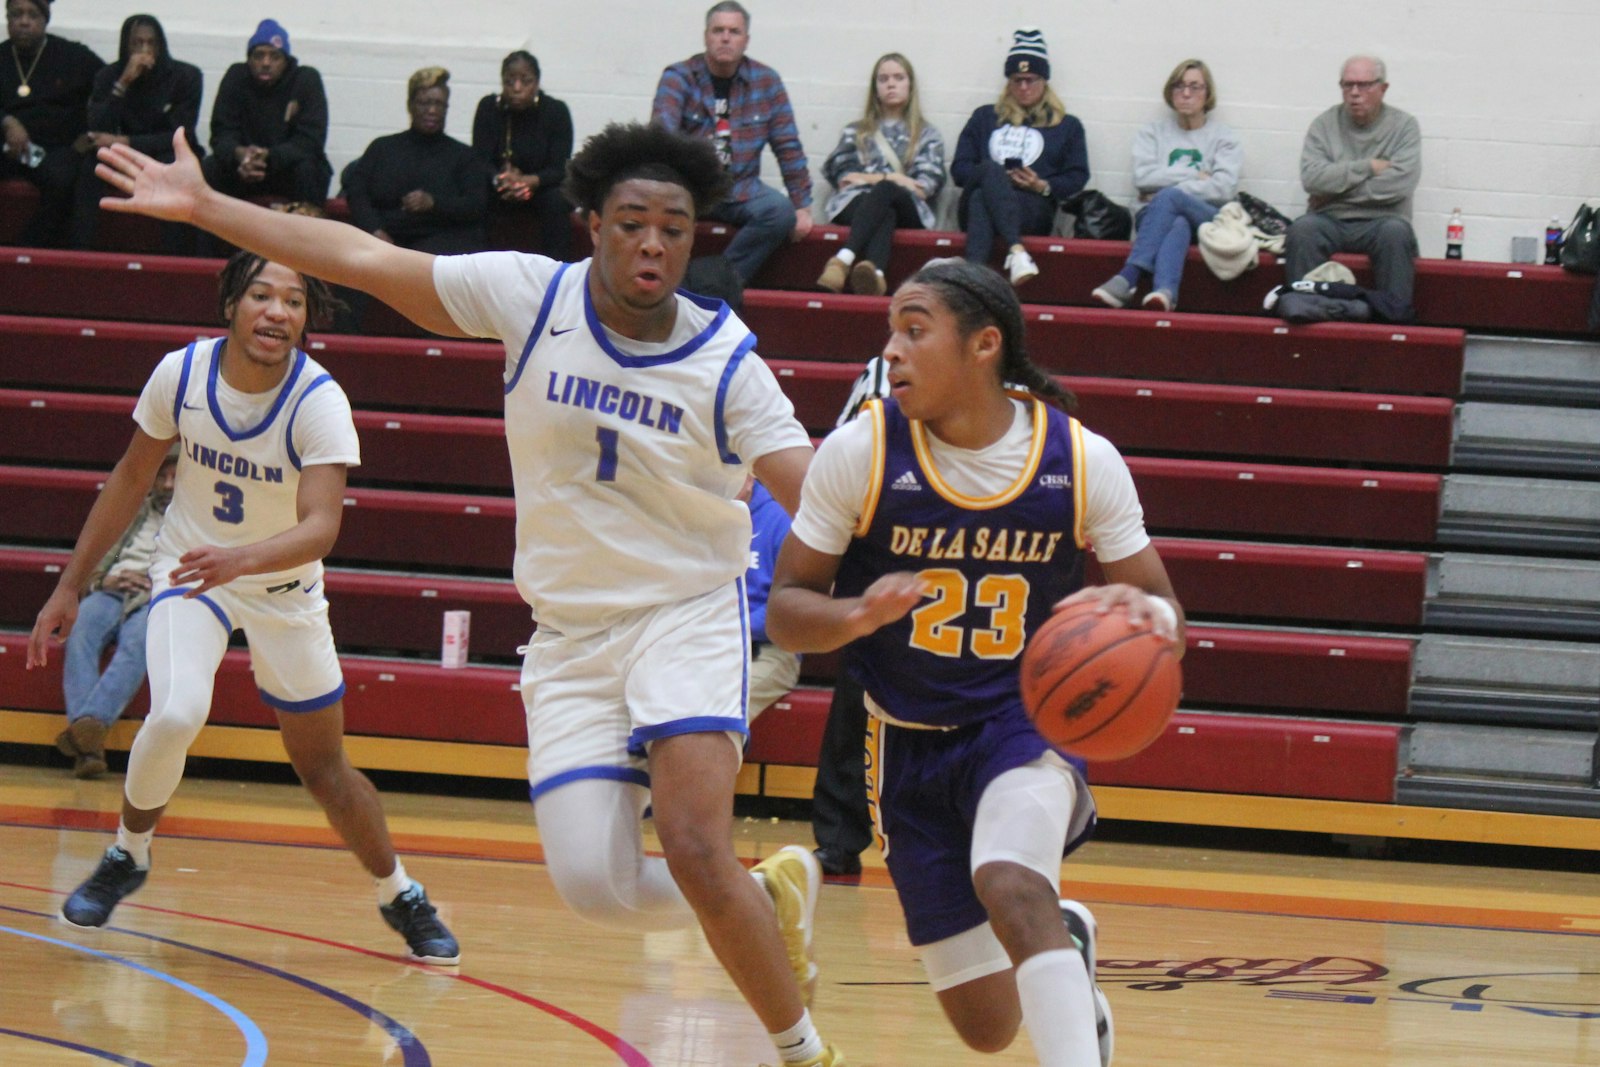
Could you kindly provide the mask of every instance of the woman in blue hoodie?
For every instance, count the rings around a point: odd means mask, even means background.
[[[1049,86],[1050,64],[1043,37],[1038,29],[1018,29],[1005,63],[1006,86],[997,103],[977,108],[962,131],[951,167],[952,178],[963,188],[958,217],[967,237],[965,259],[987,264],[997,236],[1007,249],[1004,268],[1015,287],[1037,276],[1038,268],[1020,241],[1023,235],[1048,235],[1053,225],[1058,203],[1085,188],[1090,174],[1083,127]]]

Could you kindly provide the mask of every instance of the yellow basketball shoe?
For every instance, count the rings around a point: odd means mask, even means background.
[[[836,1047],[830,1045],[825,1047],[820,1055],[797,1064],[785,1064],[781,1067],[848,1067],[845,1057]]]
[[[781,849],[757,865],[751,872],[772,899],[788,957],[805,1004],[809,1006],[813,999],[818,973],[812,946],[814,916],[822,875],[820,865],[810,850],[790,845]],[[835,1067],[844,1061],[827,1059],[831,1052],[825,1051],[824,1058],[815,1063]]]

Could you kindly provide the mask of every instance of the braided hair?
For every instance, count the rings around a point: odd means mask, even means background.
[[[1030,360],[1025,349],[1025,325],[1021,305],[1012,286],[996,272],[988,267],[959,259],[951,258],[930,261],[904,283],[921,285],[933,290],[954,316],[963,338],[991,324],[999,330],[1003,344],[1000,371],[1001,382],[1020,386],[1042,400],[1068,412],[1076,407],[1076,397]]]
[[[267,258],[251,252],[242,250],[235,253],[226,263],[219,277],[218,313],[222,323],[230,323],[233,310],[268,263]],[[297,271],[302,282],[306,297],[306,329],[320,328],[328,324],[336,312],[345,309],[347,305],[336,297],[325,281]],[[304,348],[305,340],[303,333],[295,342],[296,347]]]

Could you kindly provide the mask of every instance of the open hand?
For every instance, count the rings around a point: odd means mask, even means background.
[[[183,129],[174,131],[173,142],[176,160],[170,164],[161,163],[125,144],[118,144],[99,148],[95,174],[123,195],[101,198],[100,207],[106,210],[140,214],[171,221],[188,222],[192,220],[198,201],[208,191],[197,159],[189,145]]]
[[[1151,605],[1157,599],[1144,590],[1130,584],[1110,584],[1084,588],[1055,604],[1052,611],[1059,611],[1071,606],[1083,604],[1096,604],[1098,612],[1102,614],[1121,608],[1126,611],[1133,626],[1146,627],[1170,642],[1176,642],[1176,615],[1167,604],[1167,610]]]
[[[235,579],[247,572],[247,559],[242,549],[205,545],[187,552],[179,559],[178,564],[169,574],[169,582],[176,587],[199,581],[199,585],[187,589],[184,594],[185,599],[191,599]]]
[[[29,638],[27,656],[25,664],[28,669],[47,666],[49,644],[62,644],[73,629],[78,611],[78,598],[75,592],[57,587],[39,613]]]
[[[860,596],[857,603],[847,615],[847,621],[858,636],[866,635],[903,617],[924,598],[924,583],[920,576],[911,572],[895,572],[878,578]]]

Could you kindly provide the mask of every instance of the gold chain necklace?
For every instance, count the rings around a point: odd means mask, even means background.
[[[21,62],[14,48],[13,57],[20,83],[17,92],[17,96],[24,99],[30,96],[32,91],[29,82],[37,67],[48,44],[48,35],[42,41],[26,73],[23,72]]]

